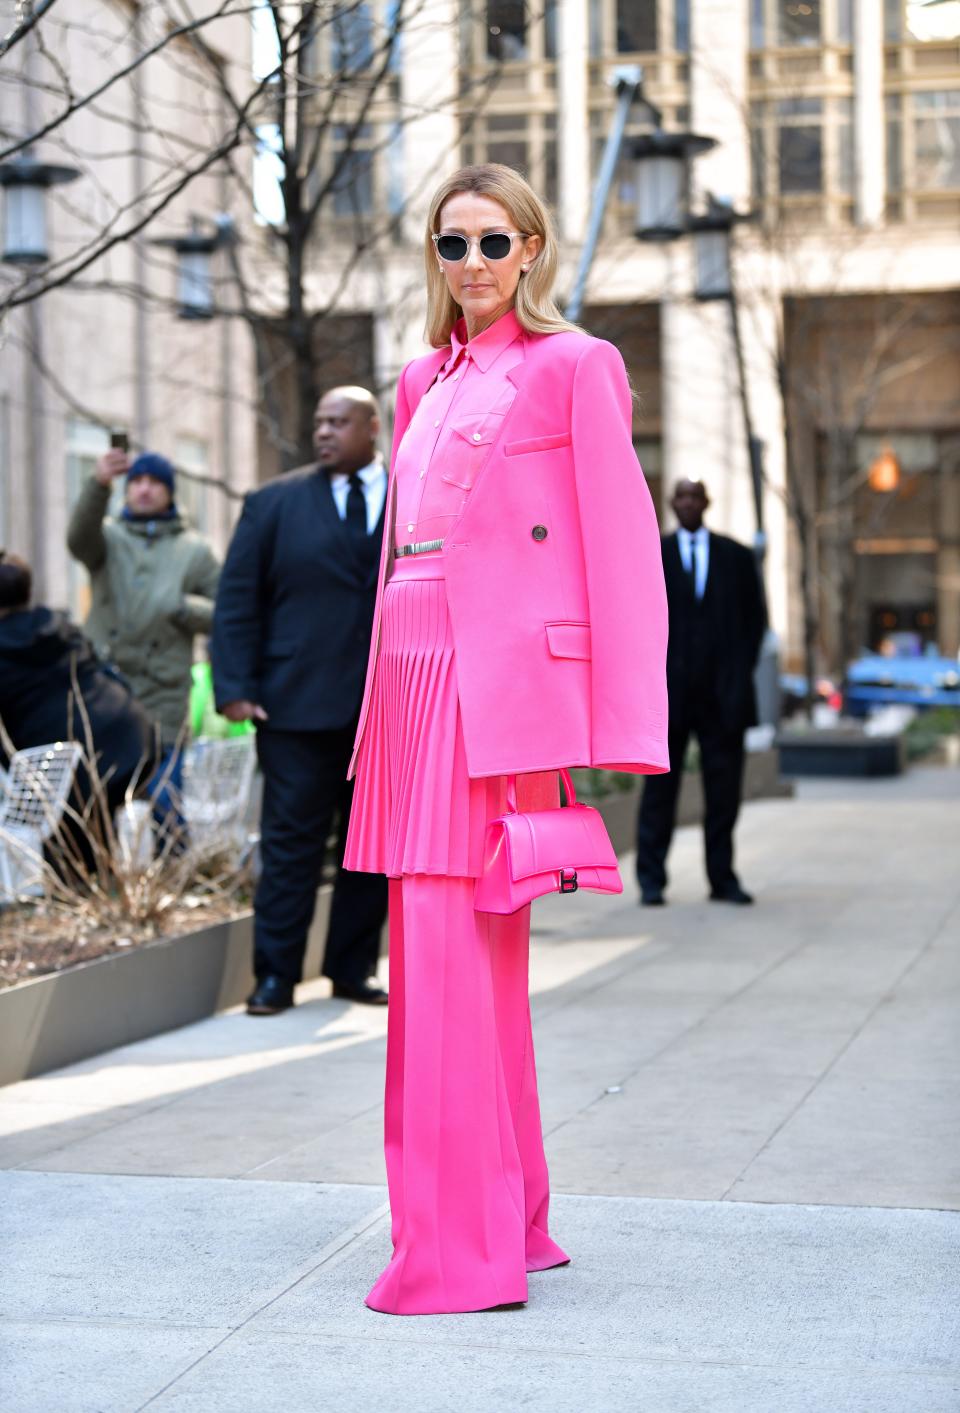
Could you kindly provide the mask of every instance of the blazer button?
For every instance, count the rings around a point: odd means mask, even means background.
[[[538,524],[534,526],[531,532],[533,537],[536,541],[541,542],[547,538],[548,532],[547,527]]]

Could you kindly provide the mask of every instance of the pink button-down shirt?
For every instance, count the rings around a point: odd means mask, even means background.
[[[454,519],[458,516],[484,464],[517,390],[506,374],[524,358],[519,324],[512,310],[468,342],[463,319],[452,330],[450,356],[417,407],[396,453],[396,546],[443,538]]]

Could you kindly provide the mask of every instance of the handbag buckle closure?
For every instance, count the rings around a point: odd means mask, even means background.
[[[576,870],[565,870],[561,869],[559,872],[559,878],[560,882],[559,891],[562,895],[577,892],[579,887]]]

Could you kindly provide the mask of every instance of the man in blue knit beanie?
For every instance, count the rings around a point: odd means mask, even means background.
[[[124,450],[112,449],[101,457],[73,510],[68,531],[68,546],[72,555],[87,567],[91,578],[91,607],[84,627],[101,656],[114,663],[129,680],[137,697],[158,722],[164,748],[169,751],[182,731],[188,708],[195,635],[210,632],[220,565],[207,539],[188,527],[175,502],[176,476],[172,462],[154,452],[143,452],[132,461]],[[114,481],[126,477],[123,511],[115,518],[107,514]]]

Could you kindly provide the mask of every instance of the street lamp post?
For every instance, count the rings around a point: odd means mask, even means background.
[[[750,467],[755,515],[754,551],[761,579],[766,546],[763,510],[763,443],[756,435],[752,417],[743,345],[740,312],[732,253],[732,234],[735,224],[751,218],[735,211],[730,203],[710,196],[706,214],[689,218],[688,229],[693,234],[696,276],[695,293],[699,301],[725,300],[730,310],[731,330],[737,370],[738,390]]]
[[[646,109],[655,125],[652,134],[634,141],[633,154],[642,146],[649,165],[642,171],[638,199],[638,219],[658,223],[659,234],[645,237],[651,239],[668,239],[683,234],[681,216],[685,216],[689,158],[716,145],[714,140],[685,133],[668,133],[662,129],[662,114],[645,94],[642,67],[624,65],[613,72],[612,81],[616,89],[617,101],[592,198],[589,222],[571,294],[565,309],[566,318],[575,321],[581,313],[586,287],[631,109],[637,102]]]
[[[43,163],[26,154],[0,165],[0,186],[6,190],[4,226],[3,262],[27,266],[44,264],[50,259],[47,245],[46,204],[46,188],[74,181],[80,175],[79,170],[69,167]]]

